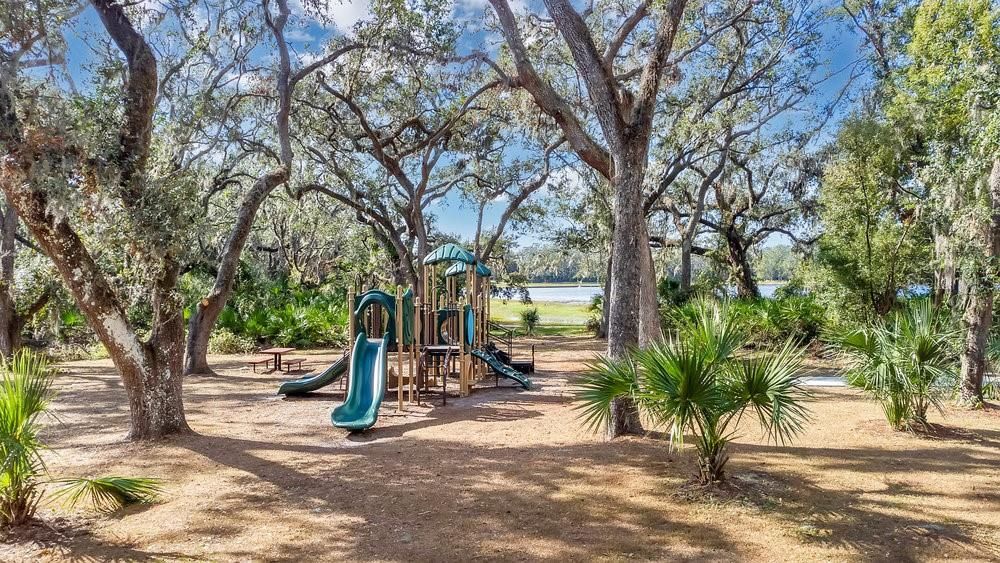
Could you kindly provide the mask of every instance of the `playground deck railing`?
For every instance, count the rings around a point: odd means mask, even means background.
[[[512,345],[514,334],[514,330],[493,321],[488,321],[488,335],[493,338],[498,342],[506,345],[506,351],[509,357],[512,353]]]

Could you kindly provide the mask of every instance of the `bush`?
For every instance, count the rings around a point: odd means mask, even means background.
[[[958,364],[957,333],[950,318],[935,308],[926,300],[909,302],[905,311],[897,312],[887,321],[879,321],[871,325],[847,330],[833,336],[832,343],[848,364],[847,379],[850,384],[861,389],[881,404],[887,420],[894,429],[909,429],[914,424],[927,427],[927,412],[932,405],[940,410],[940,401],[952,393],[957,379],[956,370]]]
[[[520,313],[520,319],[526,335],[533,335],[540,321],[539,313],[537,307],[524,308]]]
[[[249,281],[236,292],[219,317],[216,330],[224,329],[255,344],[264,343],[281,346],[306,347],[341,344],[345,342],[348,322],[348,314],[344,295],[324,289],[292,287],[285,283],[255,285]]]
[[[808,345],[817,339],[827,325],[826,310],[814,298],[807,296],[789,296],[777,299],[743,299],[727,301],[727,310],[736,317],[749,336],[748,345],[756,347],[767,347],[777,345],[790,340],[801,346]],[[667,329],[675,328],[694,319],[700,309],[704,306],[702,298],[668,310],[665,315]]]
[[[209,352],[215,354],[246,354],[254,352],[257,346],[254,340],[248,337],[235,334],[230,330],[226,328],[219,328],[214,330],[209,340]]]
[[[46,469],[39,453],[45,448],[39,437],[40,424],[39,419],[47,410],[53,394],[52,383],[55,373],[43,356],[24,349],[8,359],[3,359],[0,367],[0,461],[0,525],[6,526],[22,524],[33,518],[42,496],[42,480],[46,474]],[[66,500],[71,506],[84,499],[91,499],[96,506],[104,510],[111,510],[135,502],[149,502],[155,499],[159,491],[158,481],[144,478],[107,477],[95,479],[62,479],[55,481],[65,486],[53,496]]]
[[[586,329],[590,332],[596,334],[600,332],[600,330],[603,314],[603,306],[604,296],[602,292],[593,296],[588,307],[589,315],[586,322]]]
[[[736,427],[743,416],[754,416],[771,439],[783,443],[798,434],[809,415],[803,404],[808,394],[799,386],[801,354],[790,341],[763,354],[748,357],[740,354],[747,342],[745,329],[726,303],[698,300],[691,305],[692,316],[678,323],[678,338],[635,352],[623,361],[603,358],[593,364],[582,385],[581,406],[585,423],[596,431],[610,422],[612,402],[619,397],[628,396],[656,423],[669,427],[672,447],[679,448],[683,443],[685,433],[693,434],[698,453],[700,482],[707,484],[722,480],[728,456],[728,443],[735,435]]]

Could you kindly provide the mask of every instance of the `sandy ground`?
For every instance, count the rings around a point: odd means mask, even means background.
[[[390,399],[376,427],[355,437],[330,426],[329,412],[342,396],[339,390],[297,400],[275,397],[277,375],[249,373],[237,357],[213,358],[220,375],[189,378],[184,394],[194,434],[151,445],[122,443],[126,422],[122,388],[108,361],[70,363],[58,380],[57,418],[45,432],[53,448],[44,456],[55,476],[113,474],[153,476],[165,479],[166,493],[161,504],[103,517],[46,506],[41,512],[47,523],[0,544],[0,560],[382,560],[405,561],[654,559],[659,560],[1000,560],[1000,408],[976,412],[948,411],[935,438],[888,431],[877,408],[851,389],[814,389],[814,419],[804,435],[788,448],[769,444],[750,426],[737,438],[729,468],[737,492],[710,498],[685,486],[696,471],[690,447],[672,454],[663,439],[629,438],[607,443],[581,429],[572,406],[572,380],[600,344],[585,338],[551,338],[538,341],[536,389],[488,388],[440,407],[437,400],[398,416]],[[309,356],[313,367],[334,356]]]

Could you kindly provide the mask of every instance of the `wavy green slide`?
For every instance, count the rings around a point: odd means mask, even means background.
[[[481,359],[485,362],[496,372],[502,376],[513,380],[520,384],[525,389],[530,389],[532,384],[529,378],[519,371],[504,363],[491,353],[485,350],[475,349],[470,352],[476,357]]]
[[[299,395],[315,391],[340,379],[346,372],[349,365],[349,356],[344,356],[316,375],[295,380],[286,381],[281,384],[278,390],[278,394],[289,395]]]
[[[389,334],[380,339],[369,339],[364,331],[359,331],[350,359],[349,389],[345,402],[334,409],[331,418],[334,426],[355,431],[367,429],[375,424],[385,391]]]

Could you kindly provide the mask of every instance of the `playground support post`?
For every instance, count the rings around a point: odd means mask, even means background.
[[[347,344],[346,343],[348,354],[349,354],[355,342],[357,331],[355,315],[355,293],[352,291],[348,297],[349,336]],[[345,376],[344,380],[346,380],[345,397],[350,388],[350,378]]]
[[[413,338],[410,343],[409,354],[410,394],[410,400],[413,401],[414,391],[416,396],[416,403],[420,405],[420,390],[416,370],[418,369],[417,352],[419,344],[422,326],[422,318],[421,299],[418,295],[414,300],[413,331]]]
[[[459,299],[457,303],[457,309],[460,313],[457,315],[458,319],[458,345],[459,355],[460,375],[459,379],[460,387],[460,396],[465,396],[468,394],[467,385],[467,379],[468,377],[465,353],[464,330],[464,322],[465,318],[464,311],[464,299]]]
[[[402,285],[396,285],[396,313],[395,318],[397,373],[397,411],[403,411],[403,360],[402,355],[404,338],[403,337],[403,308]]]

